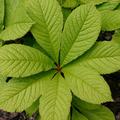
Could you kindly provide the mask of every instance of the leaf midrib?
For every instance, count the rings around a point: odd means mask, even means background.
[[[76,41],[78,37],[78,35],[80,34],[80,32],[86,21],[86,19],[88,18],[88,15],[90,13],[90,9],[86,15],[85,19],[79,30],[78,33],[76,36],[70,47],[70,49],[68,50],[67,54],[65,55],[66,57],[64,58],[63,63],[67,57],[68,54],[69,54],[70,51],[72,49],[72,47]],[[91,8],[90,8],[91,9]]]
[[[103,96],[104,96],[105,99],[106,97],[106,96],[100,92],[99,92],[97,88],[96,90],[93,86],[91,87],[92,86],[83,80],[82,81],[90,87],[92,88]],[[73,76],[75,76],[75,78],[77,78],[81,80],[79,76],[72,74],[74,73],[68,72],[67,73]],[[78,80],[77,79],[77,81],[78,81]]]
[[[5,103],[7,101],[11,99],[19,94],[30,87],[38,82],[40,82],[40,79],[36,80],[35,80],[28,85],[26,86],[20,91],[16,93],[7,99],[0,103],[0,105]],[[41,94],[42,94],[42,93],[41,92]]]
[[[51,40],[50,33],[49,32],[48,25],[46,21],[47,21],[45,17],[44,16],[44,10],[43,12],[42,7],[39,0],[38,0],[38,4],[39,3],[42,14],[43,20],[44,18],[44,23],[46,27],[46,30],[48,34],[49,40],[48,41],[50,44],[51,45],[51,49],[55,56],[55,53],[53,49],[54,48],[52,43]]]

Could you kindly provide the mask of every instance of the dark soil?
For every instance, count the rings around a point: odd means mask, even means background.
[[[109,75],[105,75],[103,76],[109,85],[112,93],[112,96],[114,100],[114,102],[105,103],[104,105],[108,107],[108,108],[112,110],[116,118],[116,120],[120,120],[120,71],[117,72]],[[109,31],[105,32],[101,31],[100,35],[97,41],[111,41],[112,39],[113,34],[114,36],[114,31]]]
[[[113,35],[115,31],[104,31],[106,32],[102,31],[101,32],[99,36],[97,41],[111,41],[112,39],[112,35]]]
[[[108,75],[104,75],[104,77],[109,85],[111,89],[113,98],[114,100],[114,102],[107,103],[103,104],[105,105],[112,110],[116,117],[116,120],[120,120],[120,72],[118,72]]]
[[[28,116],[25,112],[18,113],[14,113],[6,112],[2,110],[0,110],[0,120],[36,120],[36,116],[37,118],[36,114],[33,114],[33,116],[29,117]]]

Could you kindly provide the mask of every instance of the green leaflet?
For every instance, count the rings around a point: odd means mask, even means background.
[[[5,3],[5,15],[4,22],[5,20],[4,25],[4,29],[5,30],[1,31],[0,35],[0,39],[3,40],[7,41],[8,40],[14,40],[24,36],[30,29],[33,24],[33,22],[28,16],[25,11],[24,7],[23,6],[22,0],[6,0]]]
[[[110,89],[104,79],[100,74],[104,74],[114,72],[120,69],[120,60],[119,56],[120,52],[120,48],[118,44],[114,42],[114,37],[112,42],[99,42],[95,43],[101,29],[101,21],[99,12],[96,8],[94,4],[101,4],[107,0],[65,0],[67,1],[61,0],[43,0],[6,0],[5,13],[5,19],[3,19],[4,13],[4,8],[0,7],[0,11],[3,15],[0,19],[0,23],[5,24],[5,28],[0,34],[1,39],[6,40],[15,40],[19,37],[27,40],[23,43],[26,45],[15,44],[7,45],[0,47],[0,74],[9,77],[15,77],[7,83],[5,82],[6,78],[0,75],[0,108],[9,111],[20,111],[26,110],[30,114],[34,111],[39,109],[40,115],[39,120],[86,120],[114,120],[113,114],[106,108],[98,105],[107,101],[112,101]],[[77,2],[86,3],[72,11],[72,9],[61,9],[62,5],[69,8],[70,7],[75,8],[78,4]],[[33,33],[34,38],[28,34],[24,38],[22,37],[31,29],[32,35]],[[63,20],[62,10],[63,10],[65,25],[63,28]],[[82,100],[76,102],[74,95]],[[70,107],[74,109],[71,117]],[[85,4],[90,1],[94,2],[93,4]],[[62,76],[61,78],[62,71],[64,74],[64,80]],[[52,62],[56,62],[56,67]],[[54,72],[49,70],[54,69]],[[60,2],[61,6],[57,3]],[[70,105],[72,100],[72,106]],[[61,63],[59,67],[59,62]],[[57,59],[60,57],[60,60]],[[75,61],[72,63],[69,62]],[[71,63],[68,65],[65,64]],[[72,93],[74,94],[72,97]],[[34,37],[36,40],[35,42]]]
[[[72,120],[89,120],[79,112],[77,110],[73,109],[72,114]]]
[[[100,4],[104,2],[107,2],[109,0],[79,0],[81,4],[82,3],[90,3],[91,2],[95,4]]]
[[[67,120],[70,110],[70,105],[71,107],[70,103],[71,105],[72,96],[65,80],[58,74],[55,78],[47,83],[46,84],[46,89],[45,93],[40,99],[40,109],[41,119],[44,120]]]
[[[36,23],[32,28],[31,31],[36,40],[43,49],[53,58],[55,62],[58,62],[58,56],[60,48],[61,32],[62,32],[63,24],[63,17],[60,5],[58,3],[56,0],[24,0],[26,1],[25,6],[26,4],[26,9],[29,15]]]
[[[112,112],[107,108],[101,105],[96,105],[84,102],[80,102],[82,101],[78,99],[73,99],[74,103],[73,102],[74,107],[78,109],[81,113],[83,115],[87,118],[89,119],[87,120],[115,120],[115,118]],[[86,106],[90,108],[91,107],[95,109],[86,109]],[[82,109],[81,107],[82,105]]]
[[[115,11],[108,10],[104,10],[106,11],[101,11],[101,14],[102,18],[101,16],[102,20],[102,30],[106,31],[110,31],[115,30],[120,28],[120,10],[113,10]]]
[[[2,30],[4,25],[3,26],[4,22],[4,0],[0,0],[0,33],[1,31]]]
[[[24,77],[32,75],[38,73],[42,71],[46,71],[52,68],[53,64],[53,62],[46,56],[38,50],[24,45],[16,44],[12,44],[10,45],[6,45],[0,48],[0,73],[3,75],[10,77]]]
[[[70,120],[71,118],[69,113],[68,119],[66,120]]]
[[[61,6],[62,2],[63,4],[63,0],[57,0]]]
[[[36,101],[40,96],[41,95],[43,94],[44,88],[44,82],[46,82],[46,81],[51,79],[52,78],[52,74],[50,72],[46,72],[46,73],[39,74],[34,76],[23,78],[15,79],[15,78],[10,81],[10,82],[5,84],[2,90],[0,90],[0,96],[1,94],[0,101],[0,108],[5,110],[8,111],[12,112],[17,111],[22,111],[26,109],[27,108],[32,105],[32,103]]]
[[[63,71],[65,75],[65,79],[67,82],[74,95],[85,101],[92,103],[97,104],[103,103],[107,101],[112,101],[111,94],[109,87],[102,76],[100,76],[97,72],[92,69],[86,68],[79,65],[68,65],[70,66],[66,66],[63,70]]]
[[[101,74],[107,74],[118,71],[120,68],[120,47],[116,44],[115,44],[112,42],[97,42],[99,43],[95,43],[97,44],[85,54],[81,57],[75,62],[73,62],[77,65],[78,64],[83,66],[92,68],[99,72]]]
[[[3,76],[0,74],[0,92],[4,87],[4,86],[6,83],[7,77]]]
[[[57,0],[61,6],[63,4],[65,0]]]
[[[73,95],[73,99],[72,104],[76,107],[80,109],[90,110],[88,111],[93,110],[97,109],[101,106],[97,104],[93,104],[83,101],[80,99],[74,96]]]
[[[116,30],[115,33],[112,38],[112,42],[117,43],[120,47],[120,30]]]
[[[116,2],[120,3],[120,0],[109,0],[112,2]]]
[[[79,56],[81,55],[91,47],[95,42],[97,38],[100,31],[100,17],[98,12],[95,7],[91,4],[86,4],[88,5],[82,5],[74,10],[68,18],[65,24],[65,26],[63,32],[63,37],[61,45],[61,64],[64,65],[70,62],[75,59]]]
[[[79,4],[78,0],[65,0],[64,4],[62,6],[66,8],[74,8],[78,6]]]
[[[116,7],[120,4],[117,2],[107,2],[103,4],[97,7],[97,8],[99,11],[108,10],[114,10],[116,8],[118,8]]]
[[[89,120],[115,120],[113,113],[107,108],[103,106],[99,107],[101,108],[91,111],[83,110],[82,112],[88,119]]]
[[[37,111],[38,111],[39,107],[39,99],[35,101],[30,107],[25,110],[28,115],[31,116]]]

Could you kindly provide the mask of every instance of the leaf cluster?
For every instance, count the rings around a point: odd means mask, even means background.
[[[0,38],[1,42],[0,53],[0,108],[10,112],[27,110],[26,111],[30,114],[38,110],[40,115],[39,120],[111,120],[115,120],[114,116],[110,110],[100,104],[103,103],[113,101],[109,86],[101,75],[105,74],[109,74],[120,70],[120,30],[119,32],[120,24],[120,0],[57,0],[0,0]],[[116,31],[111,41],[102,41],[104,42],[97,41],[100,31]],[[10,78],[8,83],[4,82]],[[13,41],[11,45],[10,41]]]

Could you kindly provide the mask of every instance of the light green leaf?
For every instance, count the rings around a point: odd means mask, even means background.
[[[12,112],[16,111],[20,111],[20,112],[31,106],[33,102],[35,102],[42,94],[44,90],[44,82],[51,79],[52,78],[52,74],[49,72],[45,73],[44,73],[36,75],[30,77],[15,79],[15,78],[13,79],[9,82],[5,84],[3,89],[1,90],[0,91],[0,96],[1,94],[0,101],[0,108],[5,110],[8,111]]]
[[[82,3],[86,3],[84,4],[89,3],[100,4],[104,2],[107,2],[109,0],[79,0],[81,4]]]
[[[69,85],[69,86],[72,91],[74,95],[87,102],[94,103],[94,104],[98,104],[103,103],[107,101],[111,101],[112,100],[111,95],[110,89],[109,87],[102,76],[100,76],[97,72],[92,69],[86,68],[79,65],[68,65],[70,66],[66,66],[63,70],[63,71],[65,75],[65,79]]]
[[[36,24],[32,27],[31,31],[36,40],[42,48],[46,50],[49,54],[55,61],[56,63],[58,60],[58,55],[60,47],[61,34],[63,26],[63,17],[60,5],[58,3],[56,0],[24,0],[26,1],[25,6],[26,4],[26,9],[29,15],[32,19],[32,20],[36,22]]]
[[[101,11],[101,14],[102,18],[101,16],[102,20],[102,30],[106,31],[110,31],[115,30],[120,28],[120,10],[113,10],[115,11],[108,10],[104,10],[106,11]]]
[[[61,45],[61,62],[63,65],[68,63],[75,59],[79,56],[81,55],[91,47],[95,42],[97,38],[100,31],[100,17],[98,12],[95,7],[91,4],[86,4],[88,5],[82,5],[74,10],[68,18],[65,24],[64,30],[63,33],[63,37]]]
[[[47,83],[46,84],[46,91],[44,95],[40,98],[40,109],[41,119],[44,120],[67,120],[70,110],[70,105],[71,107],[70,103],[71,105],[72,96],[68,87],[65,80],[58,74],[55,78]]]
[[[5,16],[4,21],[5,21],[4,25],[4,29],[0,34],[0,39],[3,40],[7,41],[8,40],[14,40],[24,36],[30,29],[33,24],[33,22],[28,16],[25,11],[25,10],[23,6],[23,1],[21,0],[6,0],[5,5]]]
[[[4,87],[4,86],[6,83],[7,77],[3,76],[0,74],[0,92]]]
[[[80,101],[78,100],[74,102],[75,109],[76,107],[81,113],[82,114],[87,118],[89,119],[87,120],[115,120],[115,118],[113,114],[108,108],[101,105],[96,105],[88,103],[82,102],[82,104],[80,99]],[[96,109],[89,109],[87,108],[86,110],[86,107],[90,107],[89,108],[91,107]],[[79,105],[78,103],[79,101]]]
[[[22,22],[24,23],[16,23],[5,28],[5,30],[3,30],[0,34],[0,39],[5,41],[14,40],[15,40],[24,36],[30,29],[33,23],[28,23]]]
[[[38,50],[28,46],[17,44],[12,44],[10,45],[6,45],[0,48],[0,73],[5,76],[12,77],[24,77],[39,73],[39,72],[48,70],[52,68],[53,64],[53,62],[46,56]]]
[[[78,6],[79,4],[80,3],[76,0],[65,0],[64,4],[62,6],[66,8],[74,8]]]
[[[79,112],[77,110],[73,109],[72,116],[72,120],[88,120],[86,117]]]
[[[77,64],[87,67],[89,67],[96,70],[97,71],[101,74],[109,74],[117,71],[120,70],[120,47],[116,44],[115,44],[112,42],[99,42],[85,54],[82,57],[77,60],[75,64]]]
[[[0,0],[0,33],[1,31],[2,30],[4,25],[3,26],[4,22],[4,11],[5,13],[4,8],[5,10],[4,5],[4,0]]]

